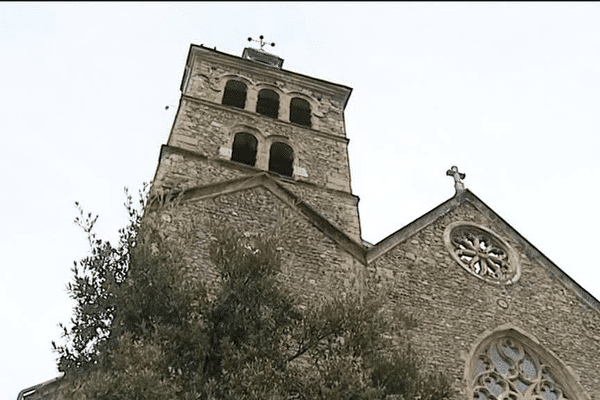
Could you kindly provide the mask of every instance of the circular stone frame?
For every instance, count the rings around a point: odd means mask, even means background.
[[[514,283],[520,278],[521,270],[517,255],[510,245],[496,234],[490,230],[472,222],[462,221],[457,221],[448,225],[444,233],[444,241],[448,251],[461,267],[478,278],[492,284],[499,285],[505,285]],[[458,246],[453,239],[453,234],[460,229],[471,233],[473,237],[477,237],[477,243],[473,243],[467,248],[463,245],[460,249],[465,253],[462,258],[457,254]],[[499,264],[508,266],[507,277],[496,278],[489,270],[499,266]],[[471,257],[470,261],[470,265],[464,262],[467,257]],[[499,257],[497,253],[503,253],[505,257]],[[480,241],[481,237],[485,240]],[[485,258],[485,262],[481,261]],[[480,271],[476,271],[477,267]]]

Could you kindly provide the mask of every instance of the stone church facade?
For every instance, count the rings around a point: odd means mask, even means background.
[[[456,195],[373,246],[361,240],[357,197],[352,193],[344,116],[344,110],[353,89],[282,69],[283,59],[264,51],[247,47],[241,58],[198,45],[191,45],[181,85],[181,100],[167,144],[162,147],[152,189],[155,194],[179,193],[181,201],[165,217],[176,231],[178,224],[197,216],[230,223],[248,235],[269,230],[284,219],[282,243],[286,263],[282,276],[300,300],[335,292],[365,290],[366,285],[386,293],[385,313],[400,309],[417,317],[418,323],[412,336],[416,347],[427,355],[428,362],[450,374],[457,399],[572,400],[600,400],[600,303],[540,252],[467,188],[463,188],[457,168],[447,172],[456,180]],[[216,275],[206,264],[206,247],[201,243],[189,252],[190,276],[211,280]],[[55,381],[23,390],[18,399],[59,398],[51,394],[58,385]]]

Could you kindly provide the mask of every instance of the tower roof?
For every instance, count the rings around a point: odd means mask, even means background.
[[[268,66],[275,67],[281,69],[283,64],[283,59],[273,54],[269,53],[264,50],[247,47],[243,50],[242,58],[263,64]]]

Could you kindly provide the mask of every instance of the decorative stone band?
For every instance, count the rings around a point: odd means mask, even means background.
[[[517,255],[507,242],[491,231],[474,223],[465,221],[457,221],[449,224],[444,233],[444,239],[446,247],[456,261],[466,270],[473,275],[492,284],[513,284],[519,279],[521,271]]]

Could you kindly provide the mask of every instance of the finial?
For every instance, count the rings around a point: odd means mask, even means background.
[[[254,41],[260,43],[260,49],[263,50],[264,45],[268,44],[273,47],[275,46],[275,43],[273,42],[271,43],[263,42],[264,37],[265,36],[261,35],[259,37],[260,41],[254,40],[250,37],[248,37],[248,40],[249,42]]]
[[[462,173],[460,173],[457,166],[452,166],[451,169],[447,170],[446,174],[447,176],[451,176],[454,178],[455,184],[455,190],[457,194],[461,192],[465,189],[464,185],[462,181],[466,176],[466,174]]]

